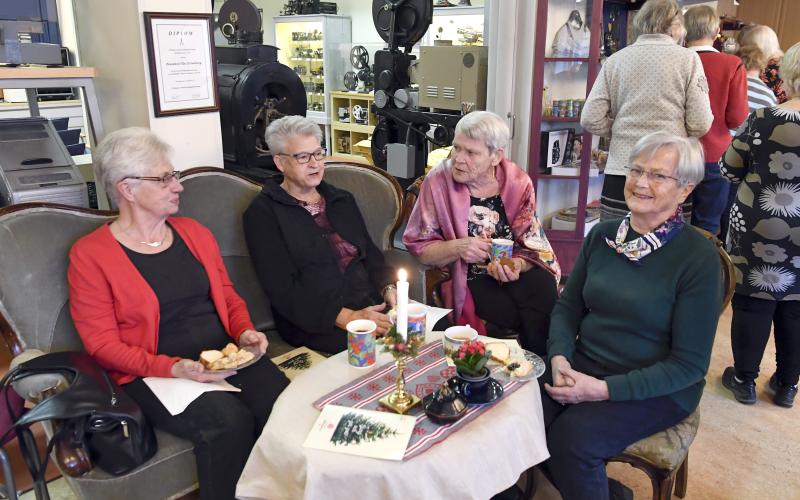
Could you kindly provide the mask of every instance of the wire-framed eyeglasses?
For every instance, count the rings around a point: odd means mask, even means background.
[[[627,176],[632,179],[636,180],[644,176],[651,185],[661,185],[671,180],[676,182],[680,182],[680,179],[676,177],[663,174],[657,172],[647,171],[641,168],[635,166],[633,167],[626,167]]]
[[[288,156],[294,158],[298,164],[304,164],[309,163],[312,157],[317,161],[321,160],[325,157],[326,153],[326,148],[322,148],[314,152],[302,152],[293,154],[275,153],[274,156]]]
[[[175,170],[163,175],[159,177],[155,176],[130,176],[125,179],[147,180],[146,181],[160,182],[163,187],[166,187],[173,180],[180,180],[180,171]]]

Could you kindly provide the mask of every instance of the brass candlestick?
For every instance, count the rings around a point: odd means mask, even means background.
[[[393,351],[392,353],[395,358],[397,369],[397,377],[394,391],[379,400],[380,404],[400,414],[404,414],[417,405],[421,403],[421,399],[405,390],[405,381],[404,372],[406,365],[406,360],[409,359],[405,354],[399,353]]]

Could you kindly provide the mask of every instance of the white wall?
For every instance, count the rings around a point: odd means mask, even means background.
[[[176,12],[211,13],[211,3],[205,0],[77,0],[73,0],[75,35],[81,65],[96,67],[98,74],[96,85],[103,122],[107,132],[130,126],[147,126],[174,148],[173,162],[178,170],[197,166],[223,166],[221,130],[219,113],[205,113],[156,118],[154,114],[143,16],[142,12]],[[66,15],[68,8],[63,8],[62,15]],[[69,27],[61,29],[70,34]],[[68,26],[68,19],[61,22]],[[71,0],[61,0],[65,4]]]

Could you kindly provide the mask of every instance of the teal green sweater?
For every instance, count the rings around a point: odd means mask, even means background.
[[[722,284],[720,260],[713,244],[688,225],[668,244],[641,260],[639,267],[609,248],[604,238],[614,239],[620,221],[609,221],[597,225],[586,238],[565,288],[552,313],[548,344],[548,356],[563,355],[571,362],[575,349],[595,361],[609,373],[605,378],[611,401],[639,400],[668,395],[690,413],[699,403],[708,367],[721,304]],[[640,236],[631,229],[628,234],[629,240]]]

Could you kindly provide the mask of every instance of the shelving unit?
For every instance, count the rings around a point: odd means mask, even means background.
[[[589,0],[577,3],[573,0],[541,0],[537,4],[531,120],[529,172],[537,192],[537,212],[547,227],[551,227],[559,211],[576,207],[574,229],[547,229],[546,232],[565,274],[570,273],[586,232],[586,210],[588,202],[599,196],[603,178],[593,168],[591,151],[599,141],[580,127],[580,116],[545,116],[545,110],[556,100],[585,99],[599,71],[600,47],[603,34],[603,0]],[[589,31],[588,57],[553,56],[551,46],[557,32],[569,18],[573,10],[578,10]],[[547,167],[557,155],[567,156],[567,152],[577,145],[576,141],[569,143],[567,148],[547,150],[546,164],[542,165],[542,137],[549,132],[556,132],[571,129],[569,142],[580,137],[581,153],[577,160],[574,175],[553,175]],[[550,88],[548,104],[544,102],[545,87]],[[573,159],[558,160],[565,165]]]
[[[360,141],[370,138],[378,120],[376,115],[371,110],[374,99],[374,94],[337,91],[331,91],[331,109],[332,148],[330,155],[356,161],[365,161],[371,164],[371,159],[367,154],[363,154],[354,147]],[[366,111],[366,123],[359,123],[355,120],[353,109],[357,106]],[[340,109],[347,113],[340,113]],[[346,116],[346,121],[341,121]]]
[[[294,16],[274,16],[276,46],[279,47],[278,58],[280,62],[295,70],[305,85],[307,96],[307,116],[325,129],[326,148],[331,151],[331,122],[332,115],[327,108],[330,101],[330,90],[341,85],[344,73],[349,69],[349,53],[351,45],[351,21],[349,17],[332,15],[298,15]]]

